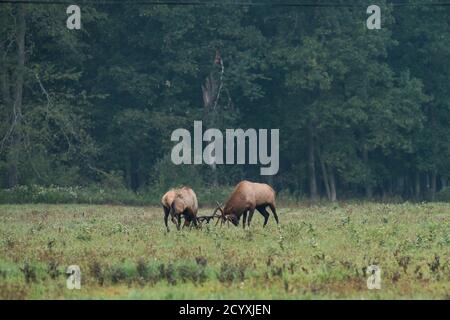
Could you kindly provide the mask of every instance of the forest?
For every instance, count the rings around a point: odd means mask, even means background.
[[[257,0],[245,5],[230,1],[184,5],[162,4],[133,4],[129,2],[90,3],[77,2],[81,9],[81,29],[70,30],[66,26],[68,4],[34,3],[0,3],[0,184],[3,202],[9,201],[6,195],[25,188],[48,188],[120,190],[132,194],[160,193],[170,187],[185,184],[205,190],[232,186],[244,179],[269,183],[279,192],[298,198],[315,200],[366,199],[449,200],[450,150],[450,7],[424,0],[376,1],[381,9],[381,29],[369,30],[366,25],[368,1],[353,1],[353,6],[345,6],[346,1],[333,1],[334,6],[320,6],[331,1],[314,1],[315,6],[275,6],[283,2]],[[172,149],[171,133],[178,128],[193,130],[194,121],[202,121],[205,128],[279,129],[279,170],[275,176],[261,176],[259,165],[174,165],[169,157]]]

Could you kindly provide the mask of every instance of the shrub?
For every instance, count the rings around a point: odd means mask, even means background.
[[[90,275],[93,277],[97,280],[98,284],[102,286],[104,283],[104,276],[101,265],[96,261],[94,261],[89,265]]]
[[[56,279],[61,275],[61,271],[60,273],[58,262],[57,262],[53,260],[48,263],[47,271],[51,279]]]
[[[170,263],[166,268],[165,264],[161,264],[159,267],[160,275],[161,278],[165,278],[170,285],[175,285],[177,284],[176,275],[176,271],[173,264]]]
[[[33,185],[28,186],[24,185],[8,189],[0,189],[0,204],[20,204],[35,203],[58,204],[68,204],[72,203],[87,204],[111,204],[141,206],[146,205],[160,205],[160,197],[170,188],[156,187],[150,187],[136,192],[123,188],[103,188],[95,185],[84,187],[71,187],[49,186],[48,187]],[[215,206],[217,200],[225,200],[232,191],[232,187],[210,187],[204,186],[195,188],[199,201],[202,205]],[[111,181],[110,186],[114,185]]]
[[[43,203],[54,204],[78,203],[91,204],[115,204],[138,205],[159,204],[160,194],[155,194],[137,193],[123,188],[113,189],[105,189],[97,186],[81,187],[71,187],[49,186],[47,187],[34,185],[28,186],[17,186],[13,188],[0,190],[0,204],[7,204]]]
[[[36,274],[36,269],[27,262],[25,262],[24,267],[20,269],[24,275],[25,281],[28,284],[32,282],[36,282],[37,279]]]
[[[144,259],[143,260],[142,258],[137,261],[136,266],[137,274],[140,278],[147,279],[148,275],[148,268],[146,263]]]
[[[450,202],[450,187],[446,187],[436,194],[436,199],[437,201],[446,202]]]
[[[113,266],[109,271],[109,277],[112,283],[115,284],[120,282],[126,279],[127,277],[127,275],[125,271],[122,267],[118,266]]]
[[[150,264],[146,266],[146,276],[145,280],[146,280],[153,284],[165,278],[165,276],[162,272],[161,274],[160,265],[156,263],[150,263]]]
[[[230,283],[234,281],[241,281],[241,282],[245,280],[245,273],[246,269],[245,265],[232,265],[227,263],[223,263],[221,266],[218,276],[218,280],[223,283]]]
[[[178,266],[177,271],[178,275],[182,282],[186,282],[190,281],[194,283],[195,284],[199,283],[203,283],[207,278],[205,271],[204,265],[200,265],[196,263],[191,263],[189,264],[182,264]]]

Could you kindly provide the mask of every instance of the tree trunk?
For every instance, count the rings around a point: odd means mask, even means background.
[[[403,195],[404,192],[405,182],[403,175],[402,177],[397,178],[395,189],[394,193],[397,195]]]
[[[336,186],[334,170],[330,168],[329,173],[330,191],[331,201],[333,202],[337,201],[337,197]]]
[[[130,189],[132,188],[132,170],[131,157],[129,157],[126,162],[125,167],[125,183],[127,188]]]
[[[318,197],[317,186],[316,177],[315,166],[314,143],[314,131],[312,123],[310,123],[308,127],[308,164],[309,178],[310,196],[312,201],[317,201]]]
[[[447,186],[447,177],[443,177],[443,175],[440,180],[441,180],[441,189],[445,189]]]
[[[418,172],[416,172],[415,177],[415,196],[416,200],[419,200],[421,195],[421,190],[420,177],[420,173]]]
[[[20,131],[19,133],[22,117],[22,109],[23,93],[24,77],[25,55],[25,34],[26,30],[25,17],[25,8],[23,4],[17,4],[17,22],[16,33],[17,55],[17,63],[15,77],[15,83],[14,100],[12,108],[13,109],[12,122],[13,129],[11,137],[11,143],[8,158],[9,163],[8,168],[8,179],[9,187],[15,187],[18,183],[18,164],[20,157],[19,153],[20,143]]]
[[[0,62],[0,76],[2,95],[2,99],[5,106],[5,110],[9,110],[13,113],[14,104],[12,99],[11,86],[11,81],[9,72],[6,63],[6,61],[2,59]],[[17,183],[17,166],[12,164],[16,163],[17,159],[14,155],[14,149],[9,149],[7,156],[8,165],[7,169],[8,175],[7,174],[8,182],[8,187],[14,187]],[[3,43],[0,43],[0,52],[3,53],[5,49],[3,46]],[[11,144],[15,136],[11,136],[7,142]],[[10,124],[10,126],[14,126],[14,117],[13,120]]]
[[[373,197],[373,191],[371,182],[366,176],[365,183],[365,189],[366,197],[370,199]],[[366,147],[363,147],[363,160],[367,170],[370,170],[368,160],[368,151]]]
[[[437,172],[435,171],[433,171],[431,177],[431,200],[434,202],[437,189]]]
[[[323,181],[325,186],[326,191],[328,200],[331,200],[331,197],[330,188],[328,174],[326,168],[326,166],[321,155],[320,149],[318,146],[317,150],[318,150],[317,154],[318,153],[319,160],[321,167],[323,177]]]
[[[203,117],[203,121],[209,129],[210,128],[214,128],[216,127],[217,119],[217,110],[213,110],[210,112],[208,111],[209,109],[205,107],[204,110]],[[219,183],[216,160],[216,158],[215,160],[216,154],[214,154],[214,163],[211,164],[210,167],[212,171],[212,184],[215,188],[216,187],[220,184]]]
[[[213,186],[216,187],[218,186],[218,179],[217,168],[217,164],[215,163],[214,162],[211,166],[211,167],[213,171]]]
[[[384,184],[381,189],[382,193],[382,198],[384,202],[387,198],[388,196],[388,190],[387,192],[386,188]]]
[[[13,105],[12,105],[10,85],[10,78],[8,69],[5,60],[1,59],[0,62],[0,76],[2,95],[3,102],[7,109],[9,108],[12,110]],[[0,52],[4,53],[5,48],[2,42],[0,42]]]

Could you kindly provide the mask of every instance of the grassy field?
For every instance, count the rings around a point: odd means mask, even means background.
[[[250,229],[205,226],[200,230],[184,230],[178,233],[172,224],[170,234],[164,231],[162,209],[153,207],[97,206],[87,205],[0,205],[0,299],[72,299],[76,298],[133,299],[399,299],[450,299],[450,205],[442,203],[409,204],[342,203],[334,205],[288,208],[279,208],[281,227],[277,228],[272,216],[266,229],[262,228],[262,217],[256,212]],[[82,275],[82,290],[67,290],[65,268],[72,264],[80,265]],[[378,290],[367,290],[365,269],[373,263],[381,268],[382,289]],[[200,214],[209,214],[211,210],[202,209]]]

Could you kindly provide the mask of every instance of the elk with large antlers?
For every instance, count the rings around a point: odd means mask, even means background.
[[[225,204],[223,209],[219,206],[215,211],[219,210],[222,214],[221,217],[222,223],[226,221],[231,221],[236,227],[239,223],[240,217],[243,216],[243,229],[247,221],[249,228],[255,209],[263,215],[264,219],[264,227],[266,226],[270,213],[266,210],[269,206],[278,225],[279,221],[275,207],[275,192],[268,184],[255,183],[247,181],[241,181],[237,186]],[[248,223],[247,220],[247,214],[248,216]]]

